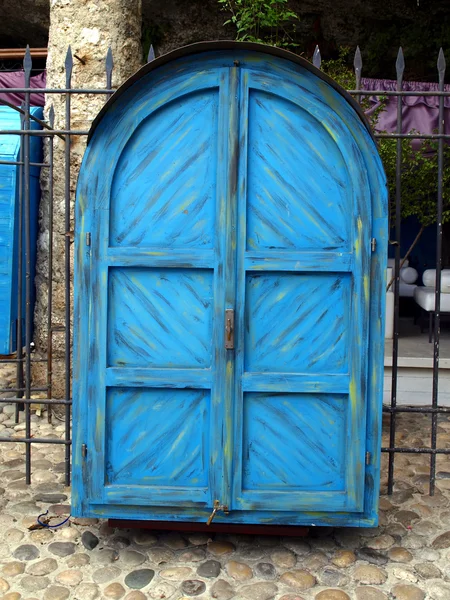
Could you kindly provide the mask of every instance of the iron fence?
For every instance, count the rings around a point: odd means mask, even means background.
[[[71,84],[73,65],[72,51],[69,46],[65,63],[65,88],[39,90],[48,95],[61,95],[65,102],[65,123],[63,129],[54,129],[55,114],[52,107],[46,120],[39,120],[30,113],[30,96],[37,88],[29,88],[32,65],[31,55],[27,48],[23,64],[25,83],[23,88],[0,88],[0,92],[20,93],[25,96],[22,107],[14,107],[21,115],[21,130],[0,130],[0,135],[20,135],[20,161],[0,161],[0,165],[15,165],[19,167],[18,264],[18,313],[16,339],[22,340],[22,317],[25,316],[25,345],[18,344],[14,356],[0,356],[0,369],[3,363],[16,365],[16,387],[0,389],[0,403],[11,403],[15,405],[15,418],[18,423],[20,411],[25,412],[25,437],[18,438],[0,437],[0,443],[24,443],[26,448],[26,482],[31,483],[31,444],[63,444],[65,448],[65,484],[70,485],[71,407],[71,301],[70,292],[71,270],[71,191],[70,187],[71,167],[71,139],[76,136],[87,136],[90,131],[71,129],[71,100],[74,95],[102,95],[107,99],[114,91],[112,87],[113,57],[110,48],[105,58],[105,88],[73,88]],[[394,236],[395,258],[394,301],[394,332],[392,344],[392,382],[390,403],[382,408],[390,416],[389,431],[389,445],[381,450],[388,455],[388,494],[393,492],[395,459],[397,453],[430,454],[429,492],[432,496],[435,492],[436,458],[438,454],[450,454],[450,449],[437,447],[438,415],[450,413],[450,407],[438,405],[441,322],[442,220],[443,216],[444,142],[450,140],[450,135],[444,133],[444,98],[450,97],[450,91],[445,91],[444,82],[446,65],[443,50],[439,52],[437,64],[438,91],[403,91],[403,77],[405,65],[402,49],[398,52],[396,64],[397,91],[369,90],[361,89],[362,57],[358,47],[354,59],[356,88],[348,91],[361,103],[365,97],[379,95],[397,97],[397,127],[395,133],[374,133],[377,139],[388,138],[396,141],[396,175],[395,220],[391,225]],[[402,143],[403,139],[438,140],[438,174],[436,202],[436,273],[432,395],[424,400],[425,406],[398,406],[400,296],[402,177]],[[30,185],[30,168],[35,166],[48,170],[49,195],[48,228],[47,347],[44,357],[35,358],[33,352],[32,330],[33,316],[31,308]],[[64,256],[65,311],[64,326],[53,324],[53,307],[54,293],[52,276],[54,257],[54,137],[64,140],[64,215],[65,233]],[[439,130],[429,134],[414,133],[402,134],[402,98],[409,96],[431,96],[439,98]],[[401,413],[418,413],[431,416],[429,447],[401,447],[396,444],[397,416]],[[64,406],[65,439],[34,438],[31,433],[31,404],[42,404],[47,407],[49,422],[55,406]],[[65,394],[63,399],[53,398],[53,333],[64,331]],[[33,163],[30,159],[30,136],[42,136],[47,142],[47,160],[41,163]],[[32,363],[44,363],[47,375],[45,386],[33,386]],[[317,46],[312,61],[315,67],[321,68],[320,50]],[[33,131],[30,127],[31,120],[38,121],[42,129]],[[33,399],[33,394],[45,392],[47,399]],[[154,59],[153,47],[149,49],[148,62]],[[15,397],[1,398],[2,393],[14,393]],[[26,311],[22,315],[22,301],[25,295]],[[25,291],[22,281],[25,273]]]

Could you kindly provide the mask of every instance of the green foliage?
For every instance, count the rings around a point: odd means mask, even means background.
[[[410,139],[401,139],[401,215],[404,220],[410,216],[416,216],[421,225],[426,227],[436,222],[437,216],[438,169],[438,140],[425,140],[420,149],[414,150]],[[379,150],[386,171],[390,198],[390,212],[391,222],[393,222],[395,211],[395,201],[397,189],[396,174],[397,150],[397,140],[381,139],[379,145]],[[450,222],[450,149],[449,145],[444,145],[443,194],[443,223]]]
[[[437,215],[438,169],[438,140],[425,140],[420,149],[413,149],[412,139],[401,139],[401,212],[402,220],[414,215],[424,227],[436,223]],[[390,201],[390,222],[394,223],[396,193],[397,189],[396,173],[397,155],[397,140],[381,138],[378,144],[379,151],[383,162],[387,177]],[[322,66],[323,70],[345,89],[355,89],[356,81],[354,73],[349,63],[350,53],[349,48],[341,48],[338,59],[323,61]],[[450,222],[450,145],[444,144],[443,194],[443,222]],[[373,128],[377,125],[380,114],[383,110],[383,103],[385,99],[381,97],[381,106],[370,115],[369,119]],[[363,98],[362,105],[363,109],[367,106]]]
[[[232,24],[236,27],[236,40],[262,43],[287,48],[296,46],[294,39],[296,28],[296,23],[299,19],[298,15],[288,7],[288,0],[217,0],[224,10],[230,13],[230,18],[223,25]]]
[[[331,77],[342,87],[347,90],[353,90],[356,86],[356,78],[354,72],[350,67],[350,63],[351,51],[349,47],[341,47],[339,50],[339,54],[337,59],[331,59],[322,61],[321,70]]]

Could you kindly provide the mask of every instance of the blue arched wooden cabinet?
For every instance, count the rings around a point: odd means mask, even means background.
[[[383,362],[383,337],[387,195],[384,174],[374,141],[356,102],[307,62],[283,50],[233,42],[195,44],[162,57],[145,66],[111,98],[94,123],[80,175],[77,191],[74,379],[73,512],[77,515],[130,519],[206,522],[216,504],[215,520],[220,523],[374,525],[377,519]]]

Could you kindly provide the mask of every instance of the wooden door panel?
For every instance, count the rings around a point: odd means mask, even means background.
[[[349,339],[349,313],[342,311],[342,305],[349,307],[351,303],[351,291],[352,283],[350,274],[320,273],[265,272],[248,274],[246,279],[245,352],[244,366],[245,372],[254,372],[321,373],[334,374],[348,372],[347,359]]]
[[[316,117],[298,104],[281,97],[283,88],[277,88],[277,95],[255,87],[248,87],[248,134],[252,150],[248,153],[247,174],[249,192],[247,202],[247,249],[271,250],[280,249],[295,250],[335,249],[346,250],[350,248],[350,235],[351,225],[348,216],[352,209],[352,200],[348,192],[350,186],[348,169],[339,148],[325,127],[318,123]],[[267,88],[265,78],[254,73],[253,81]]]
[[[153,495],[160,486],[179,488],[189,488],[203,499],[209,484],[210,393],[206,390],[187,389],[135,388],[110,388],[107,395],[106,410],[107,427],[106,462],[106,485],[145,486],[147,494]]]
[[[125,145],[115,171],[111,189],[110,246],[124,247],[173,248],[213,248],[215,236],[216,182],[218,149],[219,95],[217,88],[197,91],[168,103],[156,110],[137,127]]]
[[[304,491],[345,491],[346,425],[348,409],[348,396],[324,394],[273,393],[249,392],[244,394],[243,437],[243,477],[242,481],[243,497],[251,500],[253,491],[293,493]],[[295,496],[291,496],[292,502],[296,501]]]
[[[108,366],[118,367],[179,368],[210,368],[212,363],[213,293],[214,272],[210,270],[178,269],[151,269],[126,267],[109,269],[108,325]]]

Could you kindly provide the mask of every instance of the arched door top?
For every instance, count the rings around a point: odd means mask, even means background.
[[[242,42],[227,40],[220,41],[208,41],[196,43],[181,47],[163,55],[146,64],[120,86],[106,103],[92,123],[88,138],[89,143],[99,123],[110,109],[127,90],[141,79],[165,65],[177,60],[190,57],[197,54],[210,53],[222,51],[248,51],[255,52],[261,55],[273,56],[281,58],[301,67],[308,71],[329,85],[342,96],[343,100],[348,103],[357,114],[372,137],[373,133],[366,117],[360,106],[351,95],[334,80],[316,67],[306,59],[284,49],[251,42]]]

